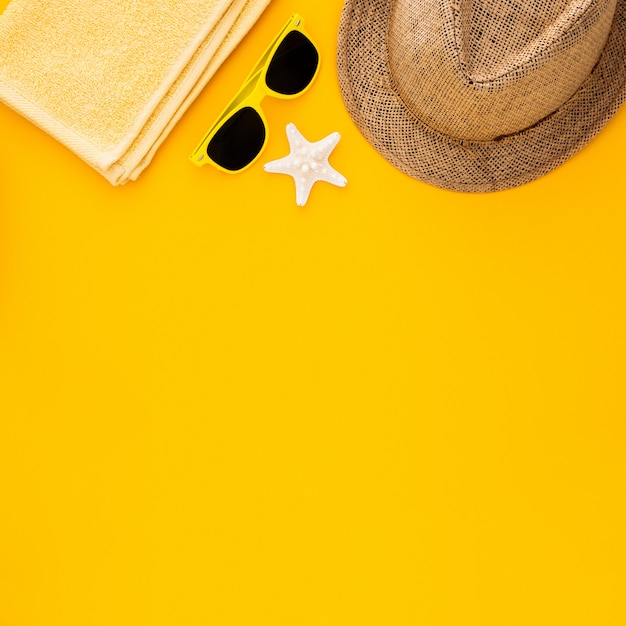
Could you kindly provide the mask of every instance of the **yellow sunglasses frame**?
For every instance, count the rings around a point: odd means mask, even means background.
[[[267,95],[283,99],[293,99],[305,93],[312,85],[319,72],[320,64],[320,56],[319,49],[305,29],[302,17],[294,13],[266,50],[242,84],[237,93],[225,108],[194,150],[189,158],[198,168],[209,163],[220,171],[231,174],[240,173],[249,167],[257,160],[264,150],[268,142],[269,134],[269,126],[260,104]],[[229,170],[224,168],[210,158],[207,152],[208,145],[225,121],[245,107],[251,107],[258,113],[263,123],[265,131],[265,137],[262,147],[252,161],[242,168],[237,170]],[[285,95],[272,90],[267,86],[265,78],[271,61],[275,52],[287,35],[295,30],[303,34],[312,44],[318,55],[318,63],[312,78],[304,89],[294,94]]]

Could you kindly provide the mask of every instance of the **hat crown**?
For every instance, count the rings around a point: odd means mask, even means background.
[[[462,140],[487,141],[524,130],[555,111],[573,95],[595,65],[607,39],[617,0],[395,0],[390,18],[388,33],[388,54],[392,80],[399,95],[416,117],[434,129]]]
[[[597,20],[605,2],[594,0],[489,0],[460,0],[456,2],[447,0],[450,26],[448,33],[454,43],[453,50],[456,55],[456,61],[469,80],[478,85],[490,85],[493,89],[508,76],[518,79],[546,60],[560,48],[570,47],[580,40]]]

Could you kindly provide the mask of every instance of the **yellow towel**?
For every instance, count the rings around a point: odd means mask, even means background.
[[[148,164],[164,139],[219,66],[258,18],[270,0],[13,0],[0,17],[0,99],[66,145],[115,185],[136,179]]]

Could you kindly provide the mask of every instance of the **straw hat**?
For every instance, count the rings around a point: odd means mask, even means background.
[[[552,170],[580,149],[604,126],[626,97],[626,0],[346,0],[341,17],[337,58],[340,84],[345,104],[361,132],[386,159],[409,175],[442,188],[475,192],[496,191],[526,183]]]

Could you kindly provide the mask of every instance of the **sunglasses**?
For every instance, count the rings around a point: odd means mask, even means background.
[[[250,73],[237,93],[189,157],[198,167],[208,163],[222,171],[232,173],[243,171],[257,159],[267,144],[268,126],[260,104],[266,96],[287,99],[294,98],[304,93],[311,85],[319,70],[319,51],[304,30],[302,18],[295,13],[273,41]]]

